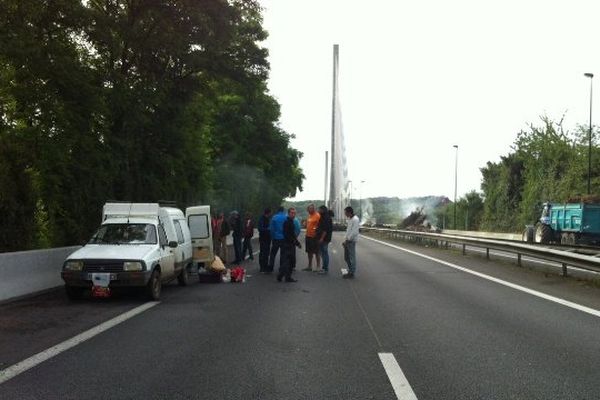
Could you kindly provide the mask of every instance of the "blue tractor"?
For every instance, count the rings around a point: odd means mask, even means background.
[[[543,204],[542,214],[535,227],[529,225],[524,236],[525,240],[543,244],[554,243],[559,243],[567,245],[584,244],[596,244],[600,243],[600,204],[596,203],[576,202],[578,203],[548,203]]]

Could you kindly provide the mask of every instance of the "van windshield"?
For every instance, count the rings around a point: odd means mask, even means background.
[[[92,244],[157,244],[157,236],[155,227],[151,224],[105,224],[100,227],[93,236],[89,243]]]

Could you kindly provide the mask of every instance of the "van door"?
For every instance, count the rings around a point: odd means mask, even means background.
[[[190,263],[192,259],[192,250],[191,243],[189,235],[189,231],[186,224],[184,219],[177,219],[173,221],[176,233],[179,246],[175,250],[176,257],[175,264],[175,268],[177,272],[182,268],[186,267]]]
[[[210,206],[196,206],[187,208],[186,211],[187,223],[191,234],[193,261],[199,263],[211,263],[214,259],[214,253],[212,235],[212,230],[210,212]]]
[[[174,270],[175,256],[174,252],[176,249],[169,247],[169,242],[164,228],[162,224],[159,224],[158,227],[160,254],[161,276],[162,280],[169,280],[173,278],[174,274]]]

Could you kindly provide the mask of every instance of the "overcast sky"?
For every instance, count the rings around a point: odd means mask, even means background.
[[[586,72],[597,73],[595,87],[600,74],[600,1],[464,0],[401,1],[383,0],[360,1],[344,0],[261,0],[264,10],[264,27],[271,35],[264,45],[269,49],[271,68],[269,87],[282,106],[281,126],[297,136],[292,145],[304,153],[301,165],[306,176],[303,190],[295,199],[323,199],[325,151],[330,149],[333,43],[340,45],[340,96],[350,180],[354,182],[353,197],[400,196],[445,195],[452,199],[454,195],[454,144],[458,145],[458,195],[480,188],[481,176],[479,168],[509,152],[518,132],[532,123],[539,124],[541,114],[559,120],[565,112],[564,127],[572,130],[576,124],[588,124],[590,80],[582,75]],[[599,107],[593,106],[593,114],[600,118]],[[600,97],[594,102],[600,106]]]

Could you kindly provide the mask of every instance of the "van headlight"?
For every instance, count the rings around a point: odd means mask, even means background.
[[[64,268],[66,270],[77,271],[81,271],[83,268],[83,261],[66,261]]]
[[[141,262],[135,261],[125,261],[123,265],[123,270],[126,271],[142,271],[143,269],[143,265]]]

